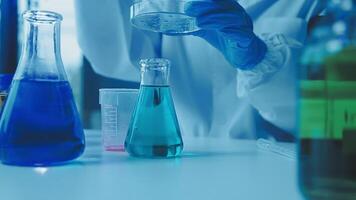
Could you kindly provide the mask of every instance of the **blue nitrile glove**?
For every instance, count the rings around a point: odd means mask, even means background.
[[[208,1],[192,1],[185,4],[185,13],[190,16],[196,17],[197,26],[201,28],[201,30],[191,34],[203,38],[220,51],[230,63],[233,66],[242,70],[246,70],[254,68],[259,62],[263,60],[267,50],[266,44],[253,33],[253,24],[251,19],[242,6],[241,6],[234,0],[212,0]]]

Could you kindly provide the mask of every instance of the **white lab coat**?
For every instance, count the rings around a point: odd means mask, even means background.
[[[136,29],[130,25],[129,10],[132,0],[75,0],[79,45],[97,73],[109,77],[125,80],[136,81],[140,80],[138,61],[142,58],[162,56],[172,61],[170,82],[178,118],[183,135],[206,136],[226,136],[244,138],[250,138],[263,137],[258,134],[260,127],[256,123],[255,108],[265,120],[287,132],[295,135],[296,99],[296,71],[299,53],[306,37],[307,21],[321,10],[320,1],[314,0],[239,0],[240,4],[244,7],[254,21],[254,31],[268,44],[268,52],[264,60],[252,72],[243,72],[234,68],[226,61],[221,53],[202,39],[194,36],[165,36]]]

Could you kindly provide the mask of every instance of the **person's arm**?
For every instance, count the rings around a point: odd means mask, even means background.
[[[309,20],[319,15],[325,8],[323,1],[310,1],[300,2],[299,6],[295,12],[300,14],[297,16],[292,15],[286,16],[280,16],[264,18],[256,24],[256,31],[267,45],[268,50],[264,60],[260,63],[252,71],[246,71],[238,70],[237,81],[237,92],[238,96],[247,98],[251,104],[255,107],[266,120],[292,134],[296,135],[297,100],[298,88],[298,68],[300,55],[307,36]]]
[[[268,50],[264,60],[253,69],[248,71],[238,70],[237,79],[237,95],[242,98],[247,98],[252,105],[257,109],[263,118],[275,125],[290,133],[295,135],[296,122],[297,90],[297,80],[298,60],[302,45],[301,43],[291,37],[278,33],[280,34],[267,34],[261,37],[267,43]],[[294,23],[287,23],[290,25]]]
[[[131,0],[80,0],[75,1],[76,19],[78,30],[78,38],[79,44],[85,56],[90,62],[93,67],[94,71],[101,75],[108,77],[124,80],[133,81],[139,81],[138,59],[156,56],[155,47],[160,41],[158,34],[145,33],[132,27],[130,23],[130,13]]]
[[[237,69],[237,93],[239,97],[247,98],[254,107],[260,112],[262,117],[273,124],[291,133],[295,134],[296,101],[297,87],[296,72],[299,55],[301,50],[302,44],[300,39],[305,37],[306,33],[306,20],[296,17],[279,17],[257,24],[257,30],[252,25],[251,20],[245,10],[234,0],[213,0],[209,2],[193,2],[188,4],[186,10],[188,14],[197,18],[197,23],[203,30],[194,34],[204,39],[219,50],[225,57],[230,64]],[[305,12],[305,17],[310,16],[310,12]],[[310,6],[316,5],[310,1]],[[309,4],[306,1],[304,5]],[[287,31],[278,31],[283,29]],[[259,32],[259,36],[255,35]]]

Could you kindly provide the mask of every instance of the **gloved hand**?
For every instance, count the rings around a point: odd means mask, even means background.
[[[185,4],[185,13],[190,16],[196,17],[197,26],[202,29],[191,34],[203,38],[220,51],[230,63],[233,66],[242,70],[246,70],[254,68],[259,62],[263,60],[267,50],[266,44],[253,33],[253,24],[251,19],[243,8],[234,0],[212,0],[208,1],[192,1]]]

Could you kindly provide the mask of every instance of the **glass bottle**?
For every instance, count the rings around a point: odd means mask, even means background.
[[[299,121],[300,125],[299,160],[298,164],[300,189],[308,200],[350,200],[356,198],[356,0],[343,0],[341,1],[324,1],[328,8],[326,13],[312,31],[309,41],[302,56],[300,79],[300,110]]]
[[[71,88],[67,79],[62,62],[60,52],[60,23],[63,17],[56,13],[45,11],[26,11],[23,15],[25,30],[25,41],[22,54],[7,98],[0,121],[0,149],[1,161],[6,164],[15,165],[51,165],[74,159],[81,155],[84,149],[85,143],[83,130],[77,109],[74,100]]]
[[[157,59],[146,59],[140,61],[141,67],[141,84],[137,103],[132,116],[127,136],[125,142],[125,148],[128,153],[133,156],[144,157],[174,157],[179,155],[183,148],[183,143],[175,110],[168,81],[169,69],[169,60],[155,58]]]

